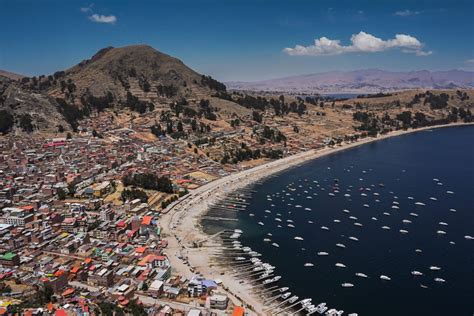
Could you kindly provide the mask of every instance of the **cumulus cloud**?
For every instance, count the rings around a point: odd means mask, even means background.
[[[89,19],[94,22],[101,23],[114,24],[117,20],[117,18],[113,15],[107,15],[109,16],[97,14],[91,14],[93,15],[89,16]]]
[[[93,9],[94,5],[93,3],[85,7],[81,7],[80,10],[83,13],[87,14],[89,20],[97,23],[114,24],[118,21],[115,15],[104,15],[95,13]]]
[[[343,46],[340,40],[335,40],[324,37],[315,40],[314,45],[307,46],[297,45],[293,48],[285,48],[283,51],[287,54],[293,56],[313,56],[336,55],[347,53],[371,53],[380,52],[392,49],[400,49],[405,53],[413,53],[419,56],[426,56],[431,54],[431,51],[423,51],[423,45],[419,40],[412,36],[404,34],[396,34],[393,39],[384,40],[362,31],[357,34],[353,34],[351,37],[351,45]]]
[[[394,15],[404,17],[410,16],[417,15],[421,13],[420,11],[411,11],[413,10],[406,9],[406,10],[395,11]]]
[[[92,8],[90,7],[81,7],[80,10],[81,12],[86,13],[92,12]]]

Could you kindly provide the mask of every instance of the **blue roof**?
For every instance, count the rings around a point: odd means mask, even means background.
[[[202,280],[202,285],[203,285],[207,288],[213,287],[217,287],[217,284],[212,280]]]

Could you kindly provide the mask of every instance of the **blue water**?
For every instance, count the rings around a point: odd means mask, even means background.
[[[282,276],[279,285],[288,287],[301,298],[310,297],[314,303],[326,302],[329,306],[362,315],[474,315],[474,240],[464,239],[465,235],[474,236],[474,126],[437,129],[388,139],[333,154],[285,171],[256,185],[247,211],[237,213],[238,222],[229,224],[210,221],[204,223],[210,232],[225,228],[240,228],[245,232],[240,239],[243,244],[263,254],[263,260],[276,266],[276,274]],[[269,243],[262,242],[264,238],[270,238],[281,246],[277,249]],[[368,279],[356,277],[355,272],[367,273]],[[354,288],[342,288],[341,283],[354,283]],[[392,281],[381,281],[380,274],[389,276]],[[413,269],[422,272],[424,276],[412,276]],[[317,256],[318,251],[329,252],[328,256]],[[337,268],[334,263],[344,263],[347,268]],[[439,266],[441,271],[431,271],[429,266]],[[446,279],[445,283],[434,282],[436,277]],[[336,248],[336,243],[344,243],[346,249]],[[416,201],[424,202],[426,206],[415,206]],[[392,208],[394,201],[399,203],[399,209]],[[286,227],[290,219],[295,228]],[[446,231],[447,235],[438,235],[438,230]],[[349,236],[358,237],[358,242],[350,240]],[[315,267],[303,267],[309,261]],[[329,231],[321,230],[320,226],[328,226]],[[400,234],[399,229],[407,230],[408,234]],[[294,240],[295,236],[303,237],[303,241]],[[391,230],[383,230],[381,226],[389,226]],[[362,223],[362,227],[355,226],[354,222]],[[405,218],[413,223],[402,223]],[[274,221],[278,216],[283,222]],[[260,220],[265,226],[257,225]],[[418,218],[409,214],[416,213]],[[447,227],[438,223],[445,222]]]

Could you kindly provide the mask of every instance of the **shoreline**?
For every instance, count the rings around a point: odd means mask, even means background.
[[[431,126],[413,129],[395,131],[375,138],[365,138],[353,143],[347,143],[334,147],[324,147],[320,149],[314,149],[276,160],[214,180],[192,191],[168,207],[161,217],[161,224],[163,231],[169,242],[166,252],[172,265],[174,272],[188,278],[195,274],[191,271],[190,266],[195,267],[195,272],[199,271],[203,277],[213,279],[222,279],[222,284],[218,290],[227,294],[235,305],[251,305],[255,315],[265,315],[263,302],[250,291],[250,287],[236,278],[225,274],[223,269],[214,268],[210,258],[211,248],[205,246],[193,249],[193,241],[208,241],[210,236],[205,233],[200,223],[201,217],[205,215],[209,205],[218,200],[228,193],[247,186],[259,180],[315,159],[363,145],[390,138],[433,129],[474,125],[474,123],[453,123],[451,124]],[[189,265],[184,264],[177,256],[179,254],[187,256]],[[179,211],[174,210],[179,207]]]

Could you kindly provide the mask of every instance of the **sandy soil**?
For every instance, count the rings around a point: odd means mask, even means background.
[[[238,282],[240,281],[227,274],[220,275],[223,271],[212,266],[210,255],[217,244],[210,242],[206,242],[204,246],[199,248],[193,248],[193,242],[209,240],[209,236],[203,233],[198,220],[206,211],[209,205],[223,197],[227,193],[246,186],[258,180],[286,169],[323,156],[372,142],[414,132],[449,126],[466,125],[462,123],[453,124],[402,131],[397,131],[375,138],[366,138],[354,143],[345,144],[332,148],[327,147],[317,150],[311,150],[274,161],[215,180],[195,190],[168,207],[161,219],[161,225],[163,229],[163,234],[168,237],[169,245],[166,252],[171,262],[175,274],[183,275],[189,278],[194,274],[189,267],[192,267],[206,278],[222,280],[222,287],[220,291],[228,293],[235,305],[250,305],[257,315],[265,315],[263,303],[249,291],[248,285]],[[177,256],[178,254],[188,256],[189,264],[184,264]]]

